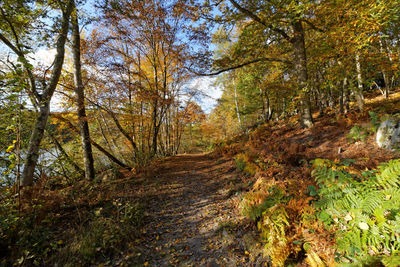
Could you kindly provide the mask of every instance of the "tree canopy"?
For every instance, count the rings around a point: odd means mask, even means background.
[[[166,0],[109,0],[97,1],[75,0],[1,0],[0,8],[0,222],[0,255],[3,248],[11,260],[1,261],[0,265],[36,265],[57,264],[56,253],[79,254],[83,259],[70,264],[80,266],[95,264],[94,255],[110,255],[94,240],[98,235],[86,227],[80,213],[84,209],[92,223],[89,228],[104,227],[109,231],[113,220],[119,220],[121,228],[111,234],[124,242],[140,235],[121,238],[139,225],[140,205],[130,199],[117,204],[114,200],[125,194],[125,187],[142,194],[148,180],[152,190],[163,192],[166,181],[179,184],[179,180],[170,179],[172,166],[188,173],[192,157],[176,155],[211,152],[208,156],[217,158],[214,168],[205,167],[214,177],[202,173],[201,164],[212,164],[202,156],[194,156],[200,163],[188,177],[197,182],[208,183],[199,189],[200,194],[215,189],[210,184],[214,183],[220,187],[232,186],[226,197],[237,197],[233,202],[257,232],[272,266],[284,266],[292,257],[314,266],[332,265],[335,260],[341,263],[399,265],[399,210],[389,206],[398,204],[398,152],[382,150],[380,125],[396,125],[390,133],[398,133],[398,94],[400,79],[400,1],[396,0]],[[69,252],[62,251],[63,243],[49,241],[52,232],[45,233],[50,220],[44,216],[53,208],[61,213],[76,209],[80,228],[71,227],[93,246],[68,246]],[[109,238],[110,254],[120,252],[119,241]],[[225,183],[213,179],[224,175],[233,178]],[[180,188],[192,192],[186,179]],[[212,100],[212,90],[219,92],[221,97]],[[400,138],[394,136],[387,143],[393,143]],[[163,174],[159,166],[167,168]],[[132,224],[124,224],[128,217]],[[84,236],[82,229],[91,233]],[[113,260],[106,264],[117,265]],[[230,234],[224,229],[222,235]]]

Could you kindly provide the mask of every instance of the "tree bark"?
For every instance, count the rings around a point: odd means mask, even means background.
[[[345,92],[345,84],[346,78],[345,78],[341,87],[340,87],[339,104],[339,110],[340,114],[344,114],[344,108]]]
[[[267,122],[271,120],[272,118],[273,112],[271,106],[270,100],[268,94],[266,90],[260,89],[261,93],[262,105],[262,118],[264,122]]]
[[[237,118],[238,120],[239,128],[242,128],[242,124],[241,121],[239,108],[237,96],[237,91],[236,86],[237,85],[233,84],[234,90],[234,97],[236,109]]]
[[[389,97],[390,85],[389,76],[384,67],[382,70],[382,73],[384,80],[385,85],[384,96],[387,99]],[[380,47],[380,51],[383,56],[385,54],[383,46],[383,43],[381,39],[379,41]]]
[[[298,84],[301,98],[300,99],[300,122],[301,126],[309,128],[313,126],[313,123],[311,111],[311,104],[308,91],[307,93],[307,83],[308,79],[307,64],[306,51],[305,44],[304,29],[301,21],[297,20],[293,24],[294,35],[291,40],[294,49],[295,65],[295,69],[297,76]]]
[[[89,100],[92,104],[96,106],[101,110],[103,110],[108,113],[114,122],[118,129],[124,137],[128,140],[131,145],[135,155],[137,155],[138,151],[138,147],[135,141],[134,142],[134,137],[133,133],[132,136],[123,128],[120,122],[115,113],[111,110],[102,106],[101,105]],[[102,115],[102,117],[105,123],[106,121]],[[108,125],[107,128],[109,128]],[[90,141],[90,136],[89,139]]]
[[[350,92],[348,87],[347,76],[343,81],[344,98],[344,113],[348,113],[350,110]]]
[[[85,180],[93,180],[95,177],[94,163],[92,149],[90,139],[90,135],[87,117],[85,107],[85,99],[84,88],[82,79],[81,60],[81,53],[79,26],[78,20],[78,16],[76,6],[75,11],[72,17],[72,45],[74,72],[74,77],[75,89],[79,126],[79,130],[81,139],[81,143],[83,151],[83,157],[85,169]]]
[[[65,12],[63,14],[63,19],[60,33],[56,43],[56,56],[53,64],[53,68],[49,83],[44,90],[40,98],[39,107],[39,112],[32,133],[30,140],[24,168],[20,182],[21,186],[29,186],[33,184],[34,173],[39,155],[40,144],[42,140],[50,111],[50,101],[58,84],[64,60],[65,50],[65,44],[67,37],[69,26],[69,21],[71,13],[73,9],[73,0],[70,0]]]
[[[135,153],[135,155],[138,151],[138,149],[136,144],[133,139],[133,136],[130,136],[128,132],[123,128],[116,116],[112,111],[107,109],[106,111],[107,111],[113,120],[115,124],[119,130],[123,135],[130,143]]]
[[[158,140],[159,126],[157,122],[158,110],[158,101],[156,98],[154,101],[152,119],[153,128],[152,145],[152,156],[155,156],[157,153],[158,144]]]
[[[267,122],[271,120],[273,115],[273,110],[271,106],[270,100],[268,94],[266,94],[266,115],[265,122]]]

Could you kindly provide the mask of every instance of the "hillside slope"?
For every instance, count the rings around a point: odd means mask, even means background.
[[[261,265],[286,266],[292,264],[299,266],[334,266],[336,262],[397,266],[400,260],[397,252],[400,234],[396,231],[400,218],[398,214],[400,162],[396,161],[376,170],[380,163],[399,158],[399,153],[380,149],[375,143],[373,126],[390,115],[398,112],[400,94],[396,93],[388,100],[377,98],[368,100],[367,110],[375,113],[350,113],[343,117],[328,113],[316,119],[314,128],[302,130],[295,122],[265,124],[218,145],[212,153],[173,156],[155,161],[141,173],[115,169],[99,174],[94,182],[79,181],[69,186],[57,181],[57,177],[44,177],[33,187],[24,191],[20,203],[15,204],[12,189],[2,192],[6,205],[1,206],[4,226],[1,235],[1,264],[5,266],[12,264],[28,266],[60,264],[70,266],[238,266]],[[381,178],[388,168],[393,176]],[[325,202],[334,199],[330,207]],[[352,133],[354,127],[360,130]]]
[[[397,266],[400,259],[396,251],[399,244],[397,228],[398,224],[397,211],[390,205],[398,205],[400,194],[399,189],[400,161],[392,161],[387,164],[382,164],[399,158],[400,153],[379,148],[375,140],[375,133],[380,122],[399,112],[400,93],[395,93],[388,100],[380,96],[367,100],[366,112],[362,113],[352,112],[345,115],[339,115],[329,112],[315,120],[315,126],[310,129],[302,129],[295,123],[284,123],[280,122],[260,126],[219,145],[216,150],[217,154],[232,161],[252,185],[240,192],[238,208],[254,228],[264,249],[264,254],[270,258],[274,266],[286,265],[290,262],[315,266],[334,265],[338,262],[363,265],[383,263],[387,266]],[[387,259],[395,259],[390,264]]]

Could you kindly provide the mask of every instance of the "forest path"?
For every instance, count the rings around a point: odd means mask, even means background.
[[[190,155],[181,155],[169,158],[160,163],[152,172],[149,183],[143,189],[146,196],[147,209],[144,231],[143,258],[145,266],[248,266],[249,256],[240,240],[234,236],[245,230],[230,232],[231,228],[239,228],[237,224],[237,209],[233,207],[236,197],[231,197],[229,186],[238,177],[231,163],[221,160],[217,160],[206,154],[194,154]]]

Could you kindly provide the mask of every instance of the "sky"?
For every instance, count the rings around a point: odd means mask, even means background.
[[[199,92],[195,100],[201,107],[205,113],[209,114],[216,105],[217,101],[222,95],[222,89],[214,84],[217,77],[198,77],[189,82],[187,86],[190,90],[194,90]],[[56,52],[55,49],[40,49],[34,54],[30,56],[36,60],[32,63],[35,65],[49,66],[52,64]],[[52,100],[52,110],[56,110],[62,108],[59,106],[60,100],[56,94]]]
[[[208,114],[210,113],[217,103],[217,99],[221,98],[222,93],[222,89],[214,84],[217,77],[199,77],[193,79],[188,86],[189,88],[200,92],[199,97],[195,100],[201,107],[204,112]]]

